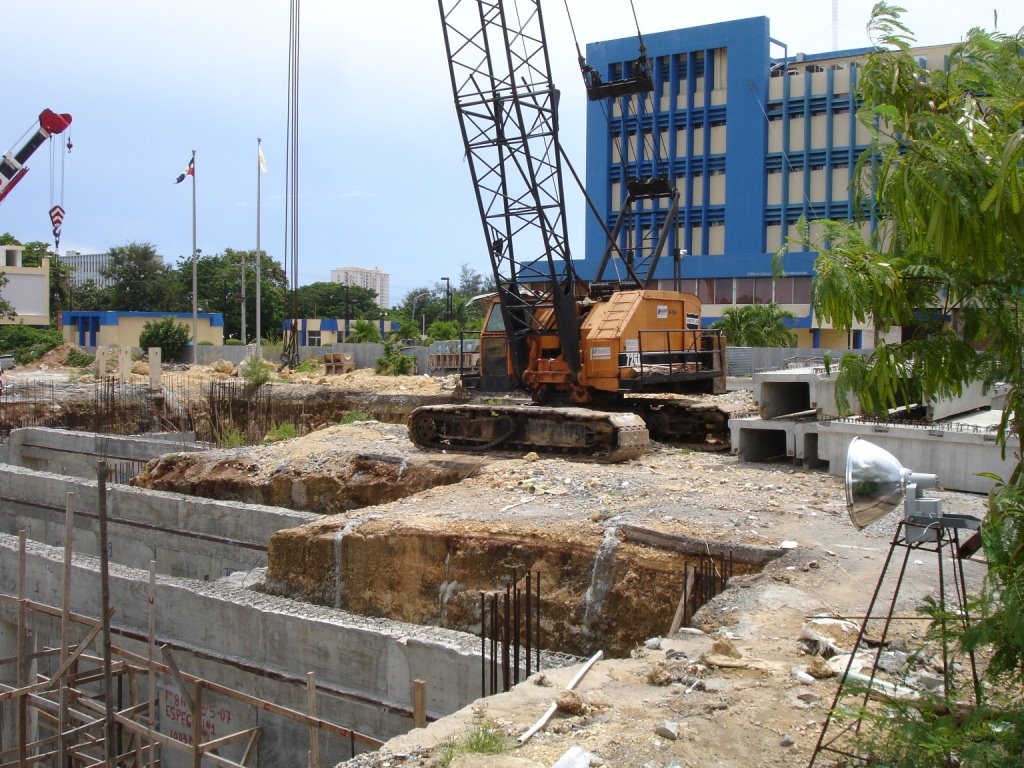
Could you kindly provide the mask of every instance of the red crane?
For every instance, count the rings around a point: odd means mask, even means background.
[[[60,134],[71,124],[72,118],[70,114],[58,114],[49,109],[44,109],[40,114],[38,120],[38,128],[35,132],[17,152],[9,151],[0,160],[0,202],[4,199],[11,190],[29,170],[25,164],[40,145],[51,136]]]

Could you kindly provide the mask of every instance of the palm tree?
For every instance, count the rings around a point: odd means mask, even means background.
[[[795,347],[796,335],[785,322],[796,318],[793,314],[780,308],[776,303],[770,304],[755,304],[730,307],[724,310],[722,318],[712,323],[712,328],[724,330],[728,343],[733,346],[764,347]]]
[[[354,322],[346,341],[350,343],[372,343],[381,341],[381,336],[377,327],[373,322],[365,319],[361,319]]]

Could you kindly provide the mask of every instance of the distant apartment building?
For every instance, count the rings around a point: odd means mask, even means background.
[[[330,275],[330,282],[338,283],[355,286],[375,291],[377,296],[376,303],[381,309],[388,309],[390,305],[390,275],[376,268],[370,269],[355,267],[341,267],[343,268],[332,269]]]
[[[91,280],[98,288],[106,288],[112,286],[112,281],[102,275],[102,271],[108,269],[110,265],[110,252],[85,254],[70,249],[60,259],[72,269],[70,280],[72,288],[80,287]],[[163,265],[163,257],[158,255],[157,260]]]

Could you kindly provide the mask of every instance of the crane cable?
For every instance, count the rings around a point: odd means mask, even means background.
[[[60,151],[60,178],[59,185],[60,189],[59,200],[55,195],[55,186],[56,164],[54,154],[58,152],[57,145],[52,136],[49,140],[50,144],[50,197],[51,207],[49,211],[55,246],[55,254],[59,254],[59,245],[61,234],[61,228],[65,213],[64,205],[65,183],[65,153]],[[69,134],[66,145],[67,155],[71,152],[73,146]]]
[[[640,130],[641,100],[638,95],[635,104],[632,97],[626,97],[626,117],[633,117],[637,124],[637,136],[643,136],[643,147],[653,162],[656,151],[653,132],[648,135]],[[618,155],[620,165],[625,169],[630,163],[628,144],[624,145],[622,129],[611,135],[614,151]],[[587,65],[580,47],[568,1],[563,0],[581,69],[585,71]],[[644,57],[646,50],[633,0],[629,0],[639,43],[640,55]],[[611,125],[612,119],[606,101],[602,101],[600,106],[604,115],[606,124]],[[653,95],[644,95],[642,104],[645,115],[649,97],[653,111]],[[640,152],[638,151],[634,160],[636,167],[635,173],[639,175]],[[634,222],[630,221],[626,232],[631,232]],[[616,243],[614,251],[620,251]]]

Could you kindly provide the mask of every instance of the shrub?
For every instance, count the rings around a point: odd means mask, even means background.
[[[343,415],[339,422],[341,424],[350,424],[358,422],[370,420],[370,416],[364,412],[360,411],[350,411]]]
[[[224,346],[244,346],[244,342],[242,340],[234,338],[229,338],[224,341]]]
[[[321,366],[314,358],[308,358],[302,361],[296,366],[292,370],[296,372],[311,373],[317,372]]]
[[[291,422],[285,422],[280,424],[274,424],[264,437],[264,443],[270,443],[279,441],[292,439],[298,437],[299,433],[296,427]]]
[[[139,343],[142,348],[159,347],[162,352],[162,358],[169,361],[178,359],[187,346],[190,338],[190,329],[184,324],[179,322],[173,317],[169,316],[158,320],[147,321],[139,337]]]
[[[245,437],[241,430],[237,426],[233,426],[223,432],[221,436],[220,444],[222,448],[233,448],[245,445]]]
[[[63,338],[60,332],[53,329],[41,329],[18,324],[0,327],[0,352],[12,354],[17,364],[24,365],[33,362],[44,354],[63,343]]]
[[[377,374],[384,375],[408,375],[414,371],[416,363],[415,357],[401,353],[398,347],[394,342],[389,341],[384,344],[384,354],[377,359],[375,369]]]
[[[245,383],[245,390],[246,394],[250,394],[258,389],[269,380],[270,373],[266,365],[263,360],[257,357],[249,357],[244,361],[240,367],[240,373]]]
[[[95,361],[95,357],[86,353],[77,348],[73,348],[68,351],[67,358],[67,366],[77,368],[84,368],[92,365]]]

